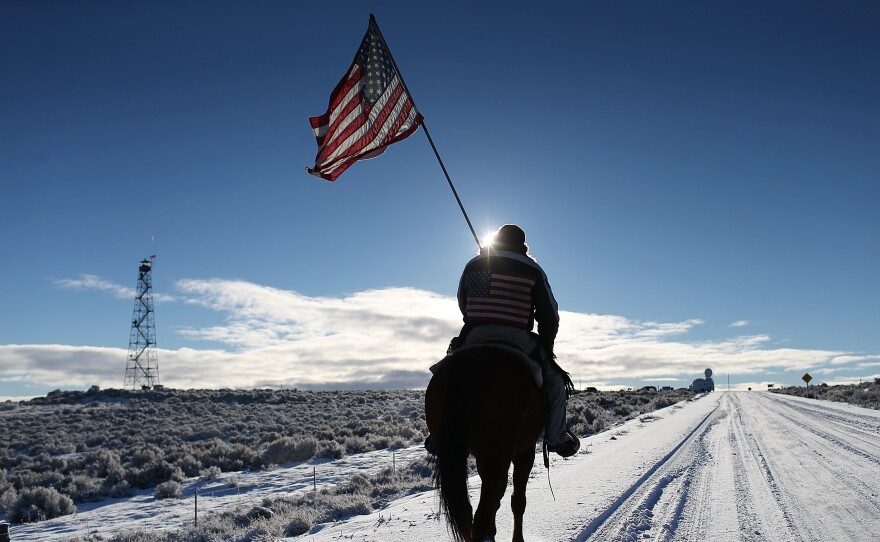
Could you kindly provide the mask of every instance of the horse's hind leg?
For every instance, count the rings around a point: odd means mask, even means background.
[[[526,489],[529,476],[534,464],[535,459],[535,455],[534,451],[530,451],[514,458],[513,481],[513,492],[511,498],[511,506],[514,518],[513,542],[524,542],[522,529],[524,512],[526,507]]]
[[[480,500],[474,517],[473,532],[475,542],[494,541],[496,530],[495,518],[507,486],[507,478],[510,462],[494,456],[491,460],[482,460],[477,457],[477,466],[481,480]]]

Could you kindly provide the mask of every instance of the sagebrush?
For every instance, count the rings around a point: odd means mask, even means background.
[[[134,489],[153,488],[156,499],[180,497],[181,482],[198,477],[204,480],[224,478],[231,487],[237,483],[235,472],[303,461],[319,456],[337,460],[345,455],[420,443],[426,435],[423,391],[346,391],[318,392],[291,390],[100,390],[94,386],[87,392],[54,392],[32,401],[0,404],[0,431],[9,437],[0,444],[0,511],[14,521],[35,521],[74,512],[76,503],[129,496]],[[272,515],[245,522],[260,524],[269,537],[309,528],[329,515],[367,511],[366,501],[374,506],[408,488],[429,484],[430,469],[418,465],[401,469],[410,479],[393,478],[356,479],[339,488],[332,500],[327,492],[321,494],[335,512],[318,514],[298,509],[282,522]],[[687,390],[657,392],[642,390],[636,391],[576,393],[568,402],[568,427],[581,437],[602,431],[620,422],[694,396]],[[166,535],[128,533],[123,540]],[[266,503],[266,510],[273,511],[280,504]],[[33,490],[47,490],[36,499]]]

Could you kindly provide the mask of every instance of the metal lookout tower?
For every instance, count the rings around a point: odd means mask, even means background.
[[[134,389],[141,387],[145,389],[152,388],[159,384],[158,361],[156,343],[151,271],[155,255],[150,258],[142,260],[139,265],[139,273],[132,320],[124,387]]]

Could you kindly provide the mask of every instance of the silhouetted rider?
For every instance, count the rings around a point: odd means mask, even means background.
[[[543,366],[543,393],[549,410],[544,439],[550,450],[564,457],[572,456],[579,449],[580,443],[574,435],[565,429],[566,402],[571,383],[570,377],[554,362],[553,348],[559,325],[558,307],[544,271],[528,253],[524,231],[516,225],[508,224],[498,230],[491,245],[480,250],[480,254],[468,262],[462,274],[457,294],[459,306],[463,315],[464,325],[453,349],[460,347],[499,339],[516,345]],[[538,335],[531,332],[536,321],[538,325]]]

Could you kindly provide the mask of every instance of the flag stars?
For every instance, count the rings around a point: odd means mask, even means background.
[[[395,72],[387,52],[376,35],[371,32],[364,41],[360,50],[357,61],[364,73],[364,85],[363,92],[366,103],[371,105],[377,102],[394,78]]]

